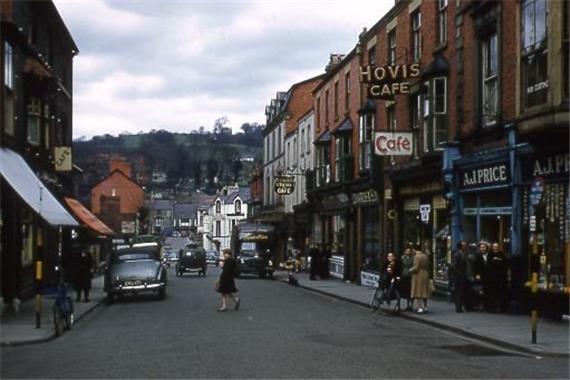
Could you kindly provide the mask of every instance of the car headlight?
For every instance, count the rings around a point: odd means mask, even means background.
[[[269,260],[268,263],[269,266],[273,266],[273,264],[272,260]]]
[[[242,257],[240,260],[241,265],[242,264],[246,263],[245,262],[245,261]]]

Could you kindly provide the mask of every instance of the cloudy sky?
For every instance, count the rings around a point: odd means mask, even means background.
[[[286,90],[294,83],[322,73],[331,53],[347,53],[353,48],[363,27],[371,27],[392,5],[394,0],[287,0],[283,1],[157,0],[53,0],[81,51],[74,62],[74,137],[138,132],[159,129],[182,132],[188,132],[203,126],[209,131],[218,117],[227,116],[235,133],[244,122],[265,122],[264,107],[278,90]]]

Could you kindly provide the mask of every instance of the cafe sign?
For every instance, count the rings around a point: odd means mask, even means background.
[[[292,193],[294,191],[295,187],[295,183],[294,176],[279,176],[275,178],[274,187],[275,192],[280,195],[288,195]]]
[[[410,90],[410,80],[420,76],[420,65],[416,63],[407,65],[394,65],[377,67],[372,65],[360,66],[360,79],[361,83],[368,84],[368,92],[367,96],[372,99],[393,99],[394,96],[400,94],[409,94]]]
[[[55,170],[59,172],[62,171],[72,171],[72,152],[71,147],[65,146],[59,147],[54,147],[54,158]]]
[[[461,188],[465,189],[483,187],[506,185],[510,183],[511,178],[508,163],[504,162],[505,163],[499,163],[480,166],[465,169],[460,172],[460,180]]]
[[[413,155],[413,133],[381,132],[375,132],[374,144],[375,154],[380,156],[401,155]]]

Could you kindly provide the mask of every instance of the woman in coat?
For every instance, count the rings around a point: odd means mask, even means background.
[[[236,312],[239,308],[240,304],[240,299],[237,295],[238,290],[235,285],[234,277],[236,270],[236,263],[232,256],[231,250],[227,249],[223,251],[224,258],[222,270],[218,283],[217,290],[221,295],[221,306],[218,311],[222,312],[227,310],[227,299],[231,297],[234,303]]]
[[[423,313],[427,312],[427,300],[430,296],[429,281],[429,263],[427,255],[416,249],[413,261],[413,265],[408,272],[412,273],[411,282],[411,297],[414,299],[418,309],[417,310],[418,313]]]
[[[413,250],[409,247],[405,249],[403,254],[400,259],[401,267],[401,272],[400,291],[401,297],[406,298],[406,310],[411,312],[413,301],[411,297],[411,275],[410,270],[413,266]]]
[[[502,251],[501,251],[498,243],[494,242],[491,247],[491,254],[487,266],[488,285],[489,291],[488,296],[488,305],[490,311],[497,311],[498,308],[502,311],[506,311],[507,299],[508,275],[508,266],[507,259]]]

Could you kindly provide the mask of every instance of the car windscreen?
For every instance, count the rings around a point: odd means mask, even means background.
[[[121,262],[139,260],[153,260],[155,259],[153,254],[149,253],[130,253],[128,254],[114,255],[113,257],[113,261],[116,262]]]

